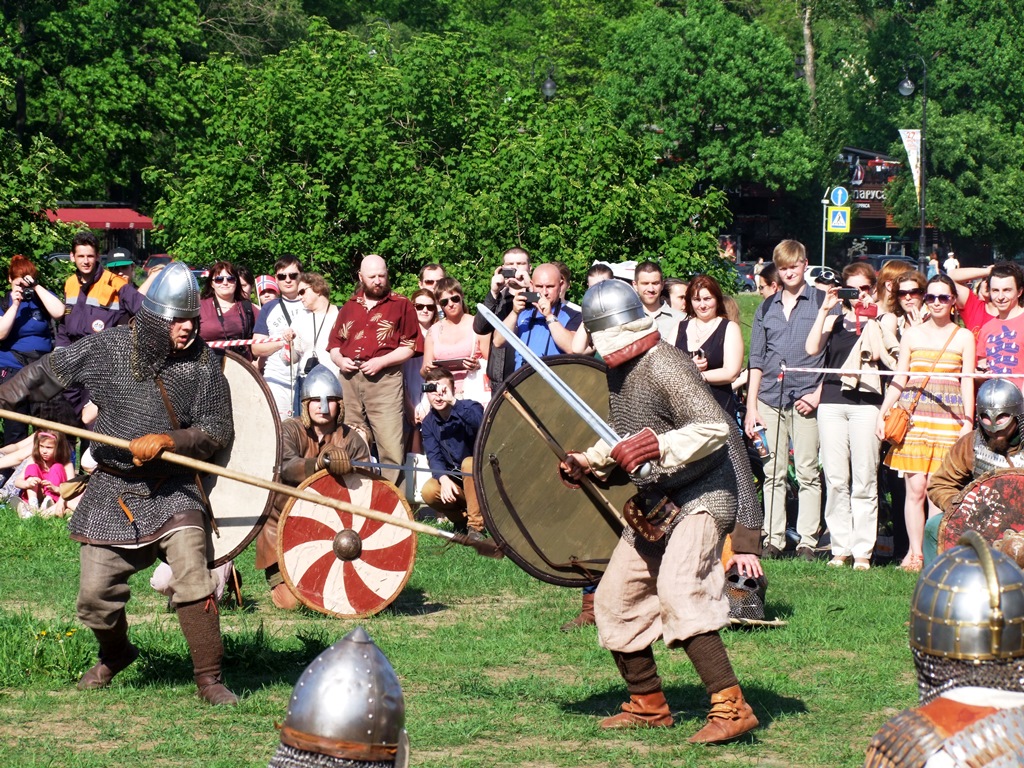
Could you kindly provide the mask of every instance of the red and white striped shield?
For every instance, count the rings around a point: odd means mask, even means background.
[[[362,618],[380,612],[398,597],[410,577],[415,559],[417,540],[412,531],[300,499],[292,499],[281,515],[278,532],[278,562],[285,581],[301,602],[316,611],[342,618]],[[393,484],[357,469],[339,482],[325,471],[317,472],[300,485],[300,489],[407,519],[413,519],[409,505]],[[335,552],[335,539],[346,529],[354,531],[361,544],[361,551],[352,559],[341,559]]]

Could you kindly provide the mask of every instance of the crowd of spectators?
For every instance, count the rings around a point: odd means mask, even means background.
[[[1012,262],[984,268],[961,268],[955,258],[929,277],[899,259],[886,263],[878,273],[861,261],[809,284],[805,248],[788,239],[778,244],[769,263],[759,263],[755,281],[762,300],[751,322],[749,349],[745,349],[737,304],[712,276],[666,277],[655,261],[636,264],[631,284],[664,340],[688,355],[720,405],[750,441],[767,447],[752,469],[763,484],[765,558],[795,555],[813,561],[830,548],[830,565],[867,569],[875,558],[880,523],[892,524],[904,569],[920,569],[925,519],[938,511],[927,502],[928,478],[957,438],[973,429],[975,379],[967,375],[977,369],[993,375],[1024,375],[1018,339],[1024,335],[1024,273]],[[259,367],[283,420],[301,415],[303,379],[319,364],[336,376],[344,396],[344,422],[370,445],[386,479],[398,481],[408,453],[425,455],[432,476],[423,498],[457,527],[483,534],[483,523],[468,476],[473,439],[492,391],[524,361],[473,311],[462,284],[437,263],[425,264],[409,297],[393,291],[385,259],[371,254],[360,261],[356,291],[338,307],[326,276],[304,270],[300,259],[288,254],[277,260],[272,273],[255,276],[243,265],[218,260],[209,268],[200,299],[200,336],[208,342],[230,346]],[[57,346],[130,320],[154,274],[137,287],[132,268],[114,259],[101,266],[97,238],[81,232],[72,243],[73,272],[58,295],[38,284],[36,267],[22,255],[12,258],[8,272],[10,289],[0,302],[0,380]],[[484,304],[537,355],[594,354],[577,306],[566,299],[572,275],[561,262],[533,263],[528,251],[516,246],[505,251],[492,273]],[[72,391],[53,417],[88,425],[96,416],[87,392]],[[899,446],[884,443],[884,416],[893,405],[913,411],[910,432]],[[5,423],[4,451],[12,456],[29,434],[23,424]],[[611,265],[595,262],[584,277],[587,285],[616,277]],[[896,513],[880,520],[883,497]],[[794,490],[795,475],[795,516],[786,504]],[[39,507],[38,481],[29,489]]]

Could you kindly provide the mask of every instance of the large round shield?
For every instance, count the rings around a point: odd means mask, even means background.
[[[558,471],[558,451],[583,451],[598,441],[596,433],[527,365],[508,378],[494,394],[485,412],[474,453],[474,477],[487,529],[507,556],[532,576],[553,585],[578,587],[596,584],[602,576],[623,528],[617,513],[637,490],[623,470],[616,470],[606,483],[595,479],[593,488],[565,484]],[[608,390],[604,364],[586,356],[564,355],[544,359],[557,375],[605,420],[608,413]]]
[[[281,423],[272,394],[252,363],[233,352],[223,352],[222,369],[231,389],[231,405],[234,428],[234,440],[229,446],[216,453],[209,461],[223,467],[277,482],[280,463],[281,445]],[[217,529],[214,533],[215,567],[227,562],[239,555],[257,535],[272,509],[272,492],[221,476],[208,475],[203,480],[203,486],[211,504]]]
[[[283,579],[302,603],[319,612],[343,618],[361,618],[378,613],[398,597],[410,577],[415,559],[417,540],[412,531],[299,499],[291,499],[281,514],[278,531],[278,561]],[[393,484],[362,470],[356,470],[338,481],[322,469],[302,483],[299,488],[331,498],[365,507],[403,519],[413,519],[409,505]]]
[[[1006,530],[1024,531],[1024,468],[1005,468],[988,473],[968,484],[953,501],[950,511],[945,514],[939,526],[937,549],[940,553],[956,545],[965,531],[974,529],[991,545],[997,541]]]

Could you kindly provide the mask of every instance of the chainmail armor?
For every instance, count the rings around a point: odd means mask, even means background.
[[[181,353],[157,359],[153,350],[170,349],[169,322],[142,310],[130,326],[119,326],[52,352],[49,361],[53,373],[64,386],[85,385],[100,411],[94,429],[97,433],[130,440],[151,433],[167,433],[175,430],[153,374],[158,371],[178,421],[177,429],[199,429],[220,447],[229,444],[233,436],[230,390],[219,366],[204,343],[197,339]],[[82,500],[68,524],[73,539],[90,543],[138,544],[157,532],[176,513],[206,508],[193,470],[156,459],[136,468],[129,450],[93,443],[92,454],[101,466],[91,479]],[[131,511],[136,521],[131,524],[119,504],[119,498]]]
[[[926,704],[951,689],[970,686],[984,687],[1015,692],[1024,692],[1024,658],[976,661],[968,660],[946,659],[927,654],[915,648],[911,648],[917,672],[920,700],[922,704]]]
[[[300,750],[282,743],[278,747],[267,768],[392,768],[394,761],[380,761],[368,762],[334,757],[314,752]]]
[[[934,724],[915,709],[908,709],[902,711],[885,723],[872,739],[867,751],[864,768],[920,768],[942,747],[943,738],[936,730]]]
[[[978,477],[991,471],[998,469],[1010,467],[1024,467],[1024,450],[1009,456],[1005,456],[994,451],[989,447],[980,429],[975,431],[974,438],[974,476]]]
[[[705,508],[712,514],[721,537],[731,532],[738,518],[740,524],[753,530],[761,530],[763,514],[757,499],[746,451],[738,430],[711,395],[692,360],[675,347],[662,342],[644,354],[608,371],[611,425],[619,435],[631,435],[649,426],[658,435],[694,423],[727,422],[731,427],[727,446],[711,455],[677,468],[667,469],[654,465],[646,478],[631,476],[639,490],[654,489],[672,499],[682,510],[675,523],[685,515]],[[634,531],[627,526],[622,535],[632,544],[652,553],[663,550],[667,537],[654,545],[637,539]]]

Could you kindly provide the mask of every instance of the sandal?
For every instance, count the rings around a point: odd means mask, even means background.
[[[860,571],[865,571],[870,570],[870,558],[855,558],[853,568],[853,570]]]
[[[832,567],[841,568],[845,567],[848,559],[848,556],[837,555],[832,557],[827,563],[827,565]]]
[[[902,570],[908,572],[920,572],[923,566],[923,556],[918,554],[908,554],[903,561],[898,567]]]

